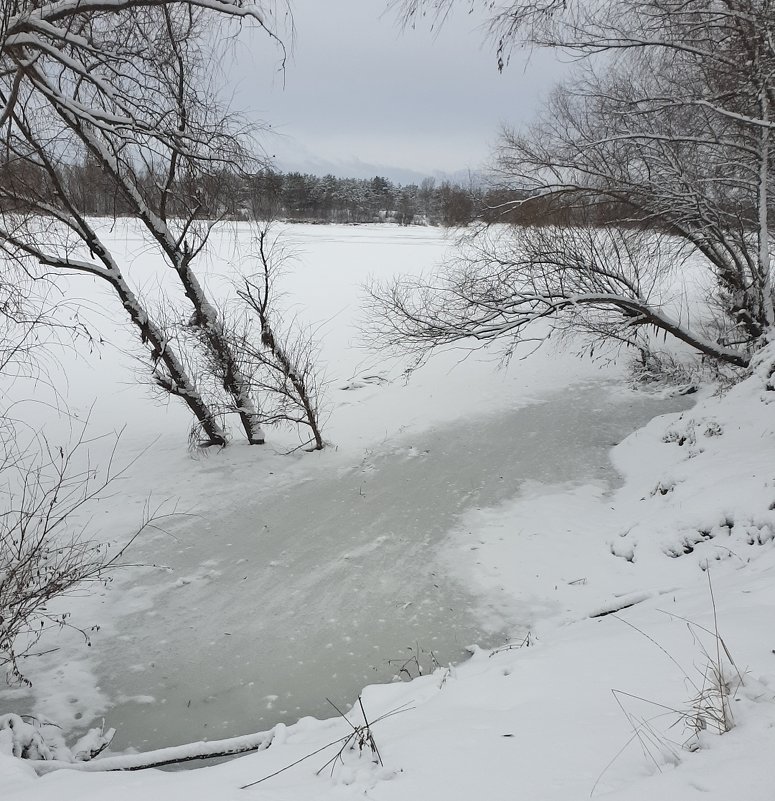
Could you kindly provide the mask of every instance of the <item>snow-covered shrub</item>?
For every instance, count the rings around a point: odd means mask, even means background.
[[[15,757],[29,759],[39,759],[48,760],[53,758],[51,749],[44,739],[41,729],[14,714],[0,715],[0,752]]]
[[[31,718],[27,719],[15,714],[0,715],[0,754],[31,760],[55,760],[69,762],[88,761],[100,754],[111,742],[115,733],[114,729],[104,730],[100,727],[91,729],[70,747],[67,746],[58,726]]]

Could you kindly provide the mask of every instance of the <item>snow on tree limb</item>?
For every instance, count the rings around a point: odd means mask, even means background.
[[[28,762],[40,776],[53,771],[64,769],[92,772],[119,771],[133,771],[204,759],[237,755],[267,749],[285,729],[284,724],[279,724],[268,731],[237,737],[211,741],[202,741],[185,745],[165,748],[143,753],[108,756],[85,762],[67,762],[52,760],[32,760]]]
[[[89,161],[100,166],[122,206],[141,220],[171,269],[175,271],[194,313],[186,316],[203,331],[203,341],[224,365],[223,389],[234,398],[250,442],[263,442],[254,401],[240,372],[239,361],[225,340],[222,319],[193,270],[193,262],[205,247],[213,222],[202,220],[205,212],[198,198],[197,183],[210,181],[221,172],[238,173],[253,162],[243,124],[210,91],[203,55],[207,46],[203,13],[254,21],[278,44],[284,61],[285,52],[266,4],[224,0],[121,0],[102,2],[64,0],[56,3],[30,4],[4,18],[0,48],[6,92],[0,91],[0,112],[12,158],[5,170],[14,180],[0,190],[6,208],[29,215],[44,214],[61,222],[59,247],[41,247],[33,240],[6,240],[9,248],[39,258],[40,265],[86,272],[108,280],[150,349],[155,383],[186,400],[212,443],[225,444],[225,437],[199,391],[172,350],[168,339],[124,281],[120,268],[84,216],[80,199],[74,198],[67,174],[70,161],[85,149]],[[81,240],[96,261],[70,253],[70,235]],[[33,176],[43,170],[52,199],[42,197]],[[154,187],[159,171],[163,177]]]

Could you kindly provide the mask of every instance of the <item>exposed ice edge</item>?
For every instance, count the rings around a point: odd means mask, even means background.
[[[131,771],[157,767],[179,762],[236,755],[266,749],[276,740],[281,740],[286,728],[285,724],[279,723],[270,730],[221,740],[203,741],[144,752],[106,757],[84,762],[69,762],[58,760],[25,760],[25,764],[30,765],[39,776],[61,769],[66,769],[89,772]]]

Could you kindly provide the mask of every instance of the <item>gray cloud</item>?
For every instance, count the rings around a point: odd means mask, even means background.
[[[401,167],[425,173],[479,168],[486,160],[502,124],[520,124],[532,116],[541,97],[564,70],[549,53],[518,54],[504,73],[498,74],[493,44],[484,42],[481,17],[457,12],[438,33],[421,23],[414,29],[401,30],[393,14],[385,13],[386,0],[295,0],[293,5],[297,39],[283,79],[277,72],[277,54],[258,36],[236,51],[236,63],[228,70],[237,77],[234,103],[269,122],[280,135],[266,140],[265,145],[287,168],[314,159],[336,163],[354,161]]]

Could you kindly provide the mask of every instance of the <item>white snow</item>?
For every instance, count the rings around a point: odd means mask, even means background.
[[[374,763],[369,745],[339,716],[271,728],[255,740],[270,745],[255,754],[198,770],[103,773],[58,770],[39,778],[24,761],[0,754],[2,799],[280,799],[515,799],[721,799],[770,800],[775,786],[775,657],[773,653],[775,490],[775,392],[765,390],[764,370],[719,397],[706,391],[694,407],[658,418],[620,442],[630,428],[667,403],[622,389],[622,367],[593,365],[551,345],[500,373],[485,354],[441,354],[404,383],[399,364],[385,363],[353,347],[359,283],[367,275],[428,268],[448,246],[440,231],[302,226],[286,231],[301,251],[296,270],[286,278],[289,305],[309,325],[320,325],[330,387],[327,436],[334,446],[320,454],[282,455],[294,437],[270,432],[270,445],[259,451],[240,444],[196,461],[184,451],[186,419],[176,407],[158,408],[131,381],[123,343],[129,334],[98,287],[81,278],[82,291],[111,318],[113,349],[67,366],[69,403],[84,412],[99,389],[90,425],[102,431],[126,420],[121,453],[128,457],[159,437],[128,472],[111,499],[92,512],[102,531],[119,538],[135,525],[149,494],[197,517],[177,519],[147,545],[164,553],[164,568],[130,574],[97,598],[74,599],[74,612],[103,625],[90,652],[72,642],[36,668],[34,709],[72,728],[75,716],[110,715],[112,689],[99,676],[102,643],[116,650],[113,681],[142,721],[175,716],[151,689],[150,638],[168,630],[159,654],[179,643],[184,610],[231,624],[260,616],[262,600],[290,632],[287,566],[296,558],[267,538],[246,563],[244,527],[279,521],[285,508],[295,531],[330,515],[347,540],[326,539],[296,566],[309,582],[295,616],[305,621],[313,652],[320,607],[348,597],[351,616],[362,602],[369,611],[349,635],[359,647],[380,627],[371,595],[374,574],[388,582],[380,601],[392,598],[409,612],[427,593],[416,588],[428,568],[454,587],[484,637],[508,630],[511,640],[495,650],[475,649],[470,659],[412,681],[366,686],[361,698],[383,765]],[[734,726],[728,733],[691,730],[700,706],[712,698],[705,677],[709,662],[723,668]],[[133,262],[132,280],[151,292],[153,265],[131,222],[118,222],[109,236]],[[306,675],[321,697],[339,653],[354,649],[325,630],[318,647],[334,659]],[[231,647],[195,630],[208,659],[179,666],[184,680]],[[206,279],[217,288],[236,235],[225,231]],[[256,687],[255,696],[270,713],[284,707],[284,690]],[[372,569],[360,592],[339,592],[342,581]],[[249,592],[236,597],[237,572],[261,577]],[[212,678],[228,688],[238,666],[228,660]],[[42,410],[39,423],[57,434],[67,427]],[[420,549],[402,532],[434,529]],[[1,711],[12,711],[21,694],[0,693]],[[622,479],[621,487],[606,464],[608,447]],[[224,716],[218,697],[211,704],[213,726]],[[355,727],[364,724],[358,704],[347,716]],[[714,636],[717,626],[734,664]]]

